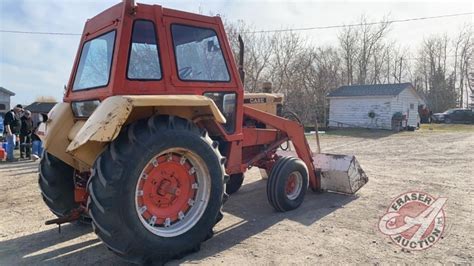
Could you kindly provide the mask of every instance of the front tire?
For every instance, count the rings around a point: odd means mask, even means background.
[[[229,181],[226,184],[226,193],[229,195],[236,193],[241,187],[243,183],[244,178],[244,174],[242,173],[237,173],[239,174],[234,174],[230,175]]]
[[[279,212],[286,212],[297,208],[302,204],[308,185],[308,171],[304,162],[297,158],[291,157],[281,157],[273,166],[268,178],[267,187],[267,197],[271,205]]]
[[[90,195],[89,212],[93,220],[94,231],[110,249],[126,260],[137,263],[161,263],[199,249],[200,243],[206,240],[219,217],[223,196],[224,168],[224,159],[218,151],[217,142],[212,142],[206,131],[200,129],[190,122],[181,118],[164,116],[154,116],[149,119],[135,122],[122,132],[96,160],[93,173],[88,185]]]

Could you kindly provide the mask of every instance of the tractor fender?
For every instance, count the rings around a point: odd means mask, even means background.
[[[97,108],[77,133],[67,148],[67,153],[72,153],[88,142],[111,142],[118,136],[123,126],[136,120],[147,117],[156,113],[162,114],[175,115],[191,120],[196,120],[200,118],[210,118],[215,120],[220,123],[225,123],[226,119],[212,100],[204,96],[198,95],[141,95],[137,96],[131,95],[122,95],[120,96],[112,96],[105,99]]]

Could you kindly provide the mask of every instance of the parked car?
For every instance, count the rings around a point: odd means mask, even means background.
[[[432,115],[432,121],[436,123],[473,123],[474,125],[474,114],[473,110],[469,109],[455,108],[454,109],[450,109],[442,113],[436,113]]]

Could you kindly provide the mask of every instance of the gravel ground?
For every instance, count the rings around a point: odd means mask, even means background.
[[[369,183],[352,197],[333,193],[308,193],[300,209],[285,213],[276,213],[267,202],[265,189],[266,185],[257,171],[253,169],[247,173],[244,185],[225,205],[225,218],[215,227],[216,235],[202,245],[201,250],[169,264],[230,264],[235,265],[260,264],[373,264],[377,263],[392,264],[408,263],[427,264],[451,263],[472,264],[474,260],[474,211],[473,207],[474,189],[474,127],[448,128],[430,130],[426,127],[419,131],[394,134],[381,131],[362,131],[330,133],[322,136],[322,152],[355,154],[369,177]],[[108,251],[86,225],[69,224],[63,225],[59,234],[57,226],[44,226],[44,221],[54,217],[42,202],[37,184],[37,162],[0,163],[0,265],[32,264],[37,265],[94,265],[126,265],[120,259]],[[415,252],[403,250],[378,231],[377,224],[392,200],[401,193],[414,190],[423,191],[436,197],[443,196],[449,198],[445,207],[446,227],[441,240],[428,250]]]

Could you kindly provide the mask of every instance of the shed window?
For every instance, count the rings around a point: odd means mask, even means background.
[[[412,103],[410,103],[410,109],[413,110],[414,110],[414,104]]]
[[[6,110],[7,109],[5,104],[0,104],[0,110]]]

